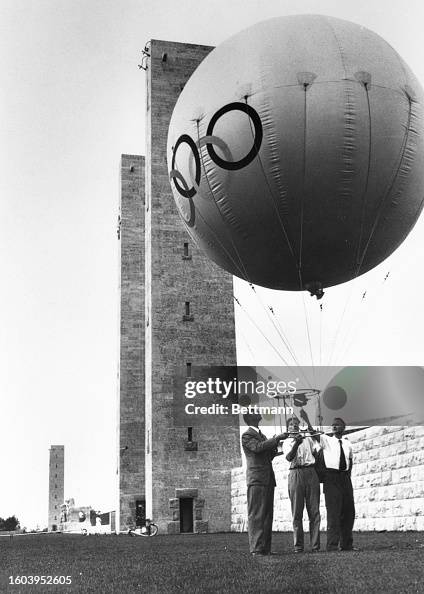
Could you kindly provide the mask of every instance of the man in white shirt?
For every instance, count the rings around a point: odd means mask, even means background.
[[[313,552],[318,552],[320,548],[320,514],[319,510],[320,492],[320,484],[315,468],[315,459],[314,452],[320,449],[320,444],[308,436],[302,436],[299,431],[299,420],[293,417],[289,422],[288,427],[289,438],[283,443],[283,453],[290,464],[290,468],[288,480],[288,489],[291,506],[293,525],[294,549],[297,554],[304,551],[303,513],[306,502],[306,507],[309,519],[310,543]],[[310,432],[314,432],[308,420],[308,428]]]
[[[321,435],[320,440],[323,451],[326,469],[324,481],[324,490],[327,515],[327,550],[330,551],[338,549],[348,551],[353,549],[353,539],[352,532],[355,516],[355,512],[351,473],[353,462],[352,447],[348,439],[344,437],[345,423],[341,418],[336,417],[332,424],[333,436]]]

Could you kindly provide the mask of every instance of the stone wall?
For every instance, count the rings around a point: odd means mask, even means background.
[[[424,427],[374,427],[349,435],[354,451],[354,464],[352,476],[355,497],[356,517],[354,529],[366,531],[399,530],[424,530]],[[277,531],[292,531],[291,515],[287,489],[288,464],[282,456],[275,459],[274,466],[277,483],[275,495],[274,520],[273,529]],[[246,531],[247,525],[245,467],[232,469],[232,531]],[[321,503],[322,529],[326,529],[326,515],[323,493]],[[306,510],[303,518],[307,519]],[[307,520],[304,525],[307,530]]]

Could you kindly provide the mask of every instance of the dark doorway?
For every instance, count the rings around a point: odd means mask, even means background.
[[[193,533],[193,498],[180,498],[180,533]]]
[[[145,514],[145,500],[136,500],[136,527],[141,527],[145,526],[146,515]]]

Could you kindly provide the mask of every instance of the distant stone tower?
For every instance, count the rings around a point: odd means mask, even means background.
[[[121,341],[120,444],[120,530],[125,530],[128,524],[136,522],[136,513],[139,508],[159,525],[160,530],[165,533],[218,531],[231,530],[231,468],[240,464],[239,428],[235,426],[224,428],[174,427],[172,411],[174,378],[176,374],[189,376],[194,365],[236,365],[233,292],[232,277],[214,265],[191,242],[180,220],[171,192],[166,161],[166,147],[168,127],[174,105],[187,80],[198,65],[210,51],[212,47],[152,40],[149,46],[149,56],[147,60],[147,105],[145,194],[144,345],[140,334],[136,334],[136,318],[123,319],[125,295],[132,295],[135,308],[140,305],[135,278],[131,279],[134,263],[125,260],[125,228],[129,241],[139,242],[142,236],[141,228],[130,239],[130,227],[142,222],[142,214],[135,223],[130,210],[130,201],[123,200],[130,173],[126,168],[132,157],[123,157],[121,211]],[[132,334],[138,352],[144,352],[145,389],[136,386],[143,372],[129,361],[128,340],[122,334],[123,330]],[[145,466],[143,470],[140,455],[140,438],[145,433]],[[124,366],[132,380],[132,387],[123,383]],[[138,204],[143,204],[143,193],[140,189]],[[145,419],[140,409],[145,404]]]
[[[49,495],[48,518],[48,531],[56,531],[60,522],[61,507],[64,502],[64,445],[52,445],[49,451]]]

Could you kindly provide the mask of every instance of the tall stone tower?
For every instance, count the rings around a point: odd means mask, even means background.
[[[166,160],[167,131],[173,108],[184,85],[197,66],[213,48],[205,46],[152,40],[148,47],[147,76],[145,203],[144,295],[145,309],[144,319],[135,312],[144,298],[137,293],[136,284],[143,276],[143,270],[131,279],[131,270],[136,273],[130,252],[141,239],[142,231],[138,226],[143,216],[130,209],[130,200],[125,200],[131,157],[125,156],[122,162],[121,228],[121,303],[120,462],[120,530],[136,522],[137,510],[145,505],[145,515],[153,519],[164,533],[219,531],[230,529],[231,521],[230,476],[231,468],[240,464],[239,428],[234,426],[223,428],[175,427],[173,416],[173,383],[176,375],[190,375],[192,367],[199,365],[236,365],[236,357],[232,276],[213,265],[191,242],[179,218],[171,192]],[[143,372],[134,361],[144,351],[145,389],[138,384]],[[131,361],[126,342],[130,332],[133,337],[135,359]],[[127,295],[132,295],[135,309],[127,309],[130,315],[124,320]],[[142,469],[140,439],[145,436],[145,467]],[[125,228],[133,247],[125,246]],[[123,373],[131,377],[132,384],[123,382]],[[142,204],[144,194],[140,191],[137,204]],[[143,320],[139,335],[135,324]],[[146,406],[143,420],[140,405]],[[138,230],[129,235],[130,228]]]
[[[118,428],[119,460],[118,469],[119,499],[117,510],[121,525],[125,528],[135,525],[137,513],[142,516],[145,497],[144,490],[144,411],[145,407],[144,392],[145,388],[144,361],[144,211],[145,161],[144,157],[132,155],[122,155],[121,164],[121,189],[118,233],[120,241],[120,345],[119,372],[119,419]]]
[[[48,531],[56,531],[60,522],[61,506],[64,501],[64,445],[52,445],[49,451],[49,495],[48,518]]]

